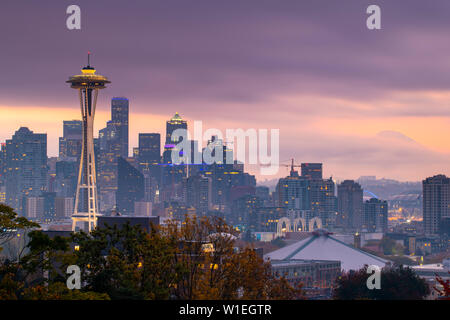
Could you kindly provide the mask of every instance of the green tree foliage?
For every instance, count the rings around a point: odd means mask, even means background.
[[[380,243],[380,247],[383,251],[383,254],[387,255],[391,255],[393,254],[393,250],[396,244],[395,240],[392,239],[388,237],[383,237],[383,238]]]
[[[402,245],[398,243],[393,239],[385,236],[381,241],[379,246],[382,248],[384,256],[385,255],[403,255],[405,252],[406,248]]]
[[[381,270],[381,289],[368,289],[367,284],[367,279],[371,274],[367,274],[367,265],[358,271],[351,271],[344,274],[338,279],[333,293],[334,299],[343,300],[421,300],[430,294],[430,290],[425,280],[416,275],[412,269],[401,266],[397,267],[386,267]]]
[[[0,204],[0,251],[3,249],[2,246],[16,236],[16,230],[24,230],[26,231],[31,229],[41,227],[37,223],[30,221],[24,217],[19,217],[14,211],[14,209],[4,204]]]
[[[110,300],[109,296],[104,293],[98,293],[90,291],[72,290],[68,289],[65,283],[60,282],[56,282],[45,286],[40,285],[29,287],[23,290],[22,296],[21,298],[25,300]]]
[[[0,266],[0,299],[30,299],[34,300],[57,299],[298,299],[303,297],[301,286],[293,288],[285,278],[277,279],[272,275],[270,264],[264,261],[253,248],[249,247],[236,250],[236,231],[221,219],[203,217],[199,218],[187,218],[183,224],[172,222],[165,226],[152,227],[149,233],[140,226],[106,227],[98,229],[89,234],[82,232],[72,234],[70,238],[56,237],[52,238],[38,230],[29,232],[28,253],[19,261],[4,263]],[[65,282],[68,276],[65,271],[70,264],[80,266],[82,285],[81,290],[69,290]],[[22,225],[26,225],[27,221],[21,221]]]
[[[81,268],[82,278],[86,283],[85,289],[92,291],[106,293],[113,299],[129,298],[134,299],[169,299],[170,288],[176,284],[182,271],[177,263],[173,263],[176,252],[176,244],[173,239],[163,236],[154,228],[148,233],[138,226],[125,225],[123,228],[109,227],[96,230],[90,234],[82,233],[74,234],[72,240],[79,246],[79,250],[75,251],[77,265]]]

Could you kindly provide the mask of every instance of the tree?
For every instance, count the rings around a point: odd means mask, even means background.
[[[283,277],[278,279],[272,278],[269,283],[268,292],[268,298],[272,300],[293,300],[306,299],[303,291],[303,283],[298,283],[297,285],[293,286],[289,283],[287,279]]]
[[[14,213],[14,209],[4,204],[0,204],[0,251],[2,250],[4,245],[8,242],[12,240],[16,235],[17,230],[22,230],[27,231],[36,228],[41,227],[37,223],[30,221],[24,217],[19,217],[15,211]]]
[[[177,244],[177,252],[175,256],[176,263],[181,267],[180,280],[176,287],[174,287],[173,292],[174,297],[178,299],[218,299],[232,296],[233,287],[226,284],[233,262],[232,260],[234,252],[234,239],[237,233],[234,229],[226,224],[222,219],[215,217],[210,218],[204,217],[199,218],[193,217],[187,217],[181,226],[174,222],[169,223],[162,231],[169,239]]]
[[[27,300],[110,300],[109,296],[104,293],[98,293],[90,291],[72,290],[68,289],[65,283],[60,282],[56,282],[47,286],[39,285],[27,288],[23,291],[22,295],[22,299]]]
[[[173,224],[166,229],[167,234],[180,242],[177,259],[186,271],[174,291],[174,296],[179,299],[273,299],[277,298],[284,299],[292,299],[302,297],[301,287],[294,288],[284,279],[275,279],[271,271],[270,263],[264,261],[252,247],[235,248],[236,231],[219,218],[193,218],[187,217],[184,223],[180,228]]]
[[[381,289],[377,289],[369,290],[367,286],[367,279],[371,275],[367,273],[367,265],[361,269],[356,271],[349,271],[338,278],[333,294],[334,299],[343,300],[357,300],[361,299],[380,300],[423,300],[430,292],[429,288],[425,280],[416,275],[412,269],[401,266],[397,267],[386,267],[381,270]]]
[[[39,288],[44,288],[48,291],[47,286],[58,281],[65,281],[65,277],[61,271],[63,269],[60,262],[64,261],[61,257],[68,254],[69,245],[68,244],[69,239],[58,237],[51,239],[40,230],[36,230],[29,232],[30,240],[26,247],[29,251],[23,258],[17,261],[4,261],[0,268],[0,295],[5,295],[9,297],[8,299],[22,299],[34,292],[37,293]]]
[[[81,232],[73,235],[72,241],[79,245],[79,250],[75,251],[77,265],[81,268],[81,276],[86,285],[85,290],[107,293],[113,299],[168,299],[171,288],[177,283],[180,273],[180,269],[174,260],[176,249],[176,244],[172,239],[163,236],[153,227],[149,234],[139,226],[132,226],[128,224],[119,229],[117,226],[98,229],[89,234]]]
[[[97,229],[89,234],[82,232],[72,234],[70,238],[58,237],[51,238],[46,234],[38,230],[29,232],[30,240],[27,247],[29,251],[20,261],[8,262],[0,265],[0,298],[5,299],[210,299],[297,299],[302,297],[301,286],[293,287],[285,278],[277,279],[272,274],[270,264],[262,259],[252,247],[236,248],[236,231],[219,218],[189,218],[181,225],[175,222],[170,222],[165,226],[152,227],[149,232],[139,226],[131,226],[127,224],[120,228],[116,226]],[[69,265],[77,265],[80,269],[82,286],[81,290],[69,290],[65,283],[67,277],[65,271]]]
[[[393,251],[396,245],[396,243],[394,239],[384,236],[382,239],[379,246],[382,248],[383,252],[383,254],[388,255],[394,254],[393,253]]]
[[[441,299],[446,300],[450,300],[450,279],[448,279],[444,280],[442,277],[438,276],[436,276],[436,280],[443,288],[441,289],[435,286],[434,289],[435,290],[437,291],[440,296]]]
[[[25,244],[19,251],[17,256],[2,260],[0,266],[0,299],[20,299],[20,292],[24,289],[26,274],[21,264],[21,258],[25,251],[26,247]],[[14,238],[16,237],[19,231],[23,231],[23,234],[27,234],[30,230],[41,227],[37,223],[30,221],[24,217],[19,217],[14,209],[4,204],[0,204],[0,251],[2,251],[4,246]]]

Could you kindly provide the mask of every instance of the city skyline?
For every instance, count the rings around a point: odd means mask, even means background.
[[[242,1],[124,0],[60,2],[23,0],[4,4],[0,13],[0,29],[2,41],[0,91],[0,300],[167,300],[180,307],[166,308],[165,314],[181,316],[278,315],[278,301],[303,300],[450,300],[450,64],[449,53],[450,5],[449,0],[375,0],[313,0],[252,0]],[[201,306],[202,299],[220,304]]]
[[[48,134],[48,156],[56,156],[63,120],[79,119],[77,104],[60,82],[71,74],[74,65],[82,67],[87,50],[93,51],[93,63],[115,82],[99,100],[94,132],[102,128],[109,118],[109,102],[112,97],[124,96],[130,99],[130,149],[137,146],[138,133],[157,132],[164,134],[165,121],[177,111],[190,123],[202,119],[206,128],[280,128],[280,160],[295,158],[297,162],[323,162],[325,176],[354,179],[362,175],[373,175],[405,181],[416,181],[440,173],[449,175],[450,151],[450,110],[447,106],[450,100],[448,64],[445,54],[448,50],[447,36],[449,3],[437,0],[432,6],[422,1],[378,1],[383,10],[383,30],[370,33],[365,26],[366,1],[350,1],[344,4],[298,3],[290,1],[275,5],[267,2],[216,4],[198,1],[194,6],[175,1],[169,4],[139,1],[124,9],[121,2],[110,1],[106,10],[102,4],[79,1],[82,12],[82,31],[68,31],[63,24],[66,4],[7,3],[1,14],[0,29],[13,31],[5,34],[4,56],[2,70],[11,76],[0,81],[0,140],[5,141],[21,126]],[[28,11],[34,14],[7,15],[8,11]],[[288,174],[282,167],[275,179]],[[403,11],[407,3],[408,15]],[[86,40],[88,31],[93,36]]]
[[[420,182],[428,177],[440,174],[446,174],[445,166],[441,169],[424,176],[417,176],[417,179],[407,179],[403,180],[392,176],[382,176],[376,172],[369,173],[365,172],[361,172],[361,174],[351,174],[347,176],[336,176],[327,166],[329,164],[318,159],[317,163],[323,166],[324,177],[331,178],[336,182],[341,182],[348,179],[357,180],[366,177],[374,177],[377,179],[390,179],[402,182]],[[289,176],[290,164],[293,159],[296,166],[312,163],[305,161],[300,157],[288,159],[280,159],[280,164],[278,174],[274,175],[261,175],[258,170],[259,165],[249,165],[246,161],[244,164],[248,172],[254,175],[259,183],[269,183],[273,189],[279,179],[288,176]],[[24,127],[36,133],[46,134],[47,138],[47,154],[48,158],[56,158],[60,157],[60,140],[63,136],[63,122],[81,121],[75,118],[61,120],[61,133],[51,140],[56,140],[56,144],[52,146],[49,142],[48,131],[43,131],[35,130],[31,127],[24,124],[15,129],[2,143],[12,137],[17,130]],[[139,135],[146,134],[160,134],[160,138],[161,158],[163,158],[164,141],[166,138],[164,127],[166,121],[170,119],[169,115],[159,126],[162,127],[161,131],[155,130],[150,132],[150,130],[141,132],[137,132],[136,137],[130,134],[129,152],[128,156],[133,157],[133,152],[139,145]],[[108,124],[111,111],[109,110],[104,113],[105,122],[95,123],[94,128],[94,138],[98,139],[100,132],[104,126]],[[188,132],[193,131],[189,127],[190,121],[186,120],[188,124]],[[111,101],[118,98],[121,99],[127,97],[112,97]],[[203,141],[203,147],[207,146],[207,142]],[[140,118],[141,122],[146,122],[146,119]],[[52,149],[56,149],[55,153],[50,153]],[[130,119],[134,114],[130,111]],[[130,124],[130,132],[134,128]],[[295,168],[296,171],[300,172],[300,168]],[[227,145],[232,148],[232,145],[228,144]],[[134,117],[139,118],[135,114]]]

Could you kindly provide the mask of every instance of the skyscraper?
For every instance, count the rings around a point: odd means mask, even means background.
[[[56,193],[54,192],[43,192],[42,197],[44,202],[43,213],[45,221],[51,221],[55,219],[55,203]]]
[[[248,233],[253,231],[257,231],[258,226],[258,211],[261,206],[261,199],[254,195],[247,194],[234,200],[231,206],[231,220],[234,224],[239,226],[244,231]]]
[[[122,97],[113,97],[111,103],[111,121],[112,125],[116,128],[117,136],[117,142],[119,146],[120,152],[120,156],[124,158],[128,157],[129,149],[128,151],[129,145],[129,99]]]
[[[6,163],[6,143],[1,143],[0,146],[1,146],[0,153],[0,186],[3,186],[3,188],[5,184],[5,180],[6,168],[7,168]]]
[[[187,122],[181,118],[177,111],[172,118],[166,122],[166,139],[164,148],[163,161],[166,164],[172,163],[172,157],[171,159],[172,151],[176,145],[182,141],[181,139],[172,139],[172,135],[175,130],[180,129],[187,129]]]
[[[82,135],[82,121],[76,120],[71,120],[69,121],[63,121],[63,137],[59,137],[59,157],[63,159],[68,158],[75,158],[78,162],[81,155]]]
[[[331,228],[335,226],[336,220],[336,203],[335,188],[335,184],[331,177],[328,179],[317,178],[309,179],[310,187],[309,189],[311,205],[311,209],[314,215],[321,218],[323,226],[327,228]]]
[[[363,190],[359,184],[352,180],[346,180],[338,185],[338,189],[337,193],[338,197],[338,215],[337,224],[342,227],[352,230],[358,230],[361,228],[363,211]]]
[[[35,197],[34,196],[30,197],[24,198],[24,209],[23,207],[24,213],[24,217],[25,215],[28,219],[35,220],[41,220],[45,221],[44,214],[44,198],[42,197]]]
[[[55,200],[55,215],[56,219],[62,220],[65,219],[70,218],[73,212],[74,199],[70,197],[56,197]]]
[[[123,157],[125,160],[128,156],[128,130],[129,106],[127,98],[113,98],[111,104],[111,120],[107,122],[107,126],[99,131],[98,178],[99,199],[100,207],[100,212],[111,211],[116,204],[116,193],[118,186],[118,172],[117,161],[118,157]]]
[[[206,215],[211,208],[212,204],[212,183],[211,178],[200,175],[187,178],[186,183],[186,189],[187,205],[195,208],[198,216]]]
[[[290,176],[280,179],[276,187],[276,192],[278,196],[278,200],[279,206],[288,209],[307,210],[311,210],[310,189],[310,180],[303,177],[300,177],[296,171],[291,170]]]
[[[98,163],[98,179],[99,201],[100,211],[104,212],[112,209],[116,203],[115,197],[117,188],[117,160],[120,156],[121,150],[116,127],[112,123],[112,121],[108,121],[107,126],[99,131],[99,136],[98,141],[99,146]]]
[[[47,134],[35,134],[26,127],[22,127],[14,133],[11,140],[6,140],[5,171],[6,203],[17,211],[20,215],[25,215],[26,197],[39,197],[44,190],[45,192],[47,173]]]
[[[98,90],[105,88],[105,84],[110,83],[106,77],[95,74],[96,70],[90,66],[90,52],[88,55],[88,65],[81,70],[83,74],[73,76],[66,82],[71,84],[71,88],[76,89],[79,93],[82,117],[82,127],[83,131],[82,142],[82,148],[74,209],[72,229],[75,231],[77,222],[87,222],[89,232],[97,226],[98,203],[96,181],[97,178],[96,173],[94,148],[93,127],[94,118],[98,94]]]
[[[301,176],[310,179],[322,179],[322,163],[302,163],[301,166]]]
[[[77,183],[77,177],[78,173],[79,165],[76,161],[67,161],[63,160],[61,161],[57,161],[55,171],[56,171],[55,184],[55,191],[59,197],[68,197],[75,198]]]
[[[147,168],[151,165],[159,164],[161,162],[160,135],[159,133],[139,133],[139,144],[138,151],[139,165],[143,168]]]
[[[140,172],[123,158],[119,156],[118,161],[118,187],[116,197],[117,205],[117,209],[121,214],[128,215],[133,215],[135,202],[139,202],[144,199],[145,191],[144,175]]]
[[[444,175],[437,175],[423,180],[423,214],[424,230],[426,235],[438,234],[440,230],[441,219],[450,217],[450,179]]]
[[[383,201],[375,198],[371,198],[370,200],[365,201],[364,206],[364,212],[362,224],[362,229],[365,229],[369,232],[379,232],[386,233],[388,229],[388,206],[387,201]]]

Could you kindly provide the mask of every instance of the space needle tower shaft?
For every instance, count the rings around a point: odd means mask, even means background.
[[[72,230],[76,231],[78,221],[79,222],[87,223],[89,233],[97,226],[97,216],[99,216],[96,180],[96,173],[93,132],[94,117],[99,89],[104,89],[106,84],[111,82],[106,77],[96,74],[96,69],[90,66],[90,53],[88,53],[88,65],[81,70],[81,74],[70,77],[67,83],[70,83],[71,88],[78,90],[81,110],[82,122],[82,145],[74,208],[72,216]]]

